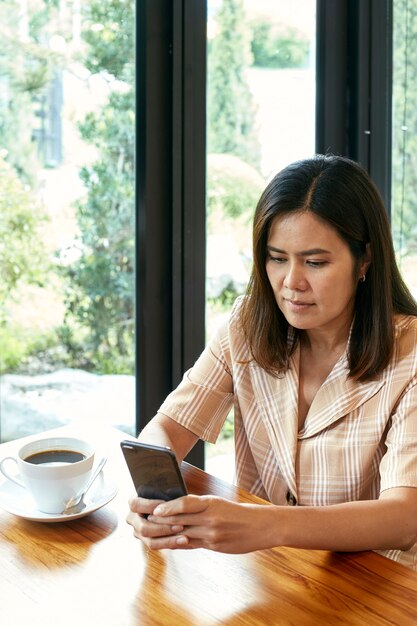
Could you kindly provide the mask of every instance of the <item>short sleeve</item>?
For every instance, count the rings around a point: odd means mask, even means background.
[[[229,321],[225,321],[220,327],[192,368],[185,373],[180,384],[166,399],[158,411],[176,421],[202,439],[211,443],[215,442],[219,434],[233,402],[233,382],[230,358],[229,335]]]
[[[417,381],[414,377],[406,388],[391,418],[391,423],[386,438],[387,450],[380,463],[381,491],[389,488],[410,486],[417,487]]]

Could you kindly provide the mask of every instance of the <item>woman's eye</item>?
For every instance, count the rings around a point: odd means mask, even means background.
[[[322,267],[326,264],[326,261],[322,261],[308,260],[307,263],[309,266],[317,268]]]
[[[282,257],[277,257],[270,255],[268,255],[269,260],[273,261],[277,263],[282,263],[286,261],[286,259]]]

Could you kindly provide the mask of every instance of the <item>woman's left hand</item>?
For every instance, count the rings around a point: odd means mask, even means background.
[[[273,525],[270,517],[276,507],[265,505],[256,505],[235,503],[218,497],[190,495],[159,504],[145,522],[134,513],[134,498],[131,502],[131,512],[126,520],[135,528],[137,524],[140,533],[135,532],[150,549],[184,549],[203,548],[226,553],[244,553],[272,546],[268,541],[269,531]],[[180,529],[179,533],[167,535],[165,531],[161,533],[162,528]]]

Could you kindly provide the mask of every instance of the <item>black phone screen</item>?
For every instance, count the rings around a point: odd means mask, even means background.
[[[121,442],[121,447],[131,475],[138,496],[153,499],[169,500],[188,494],[175,456],[173,452],[167,448],[160,447],[133,441],[126,441]]]

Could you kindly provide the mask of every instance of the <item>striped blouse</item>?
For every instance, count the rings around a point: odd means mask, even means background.
[[[299,348],[292,355],[288,371],[281,377],[272,376],[250,359],[250,354],[237,321],[240,299],[238,299],[228,320],[222,325],[192,368],[184,374],[182,382],[166,399],[159,411],[183,425],[203,440],[214,443],[232,406],[234,410],[237,485],[277,505],[293,504],[319,506],[357,500],[377,499],[382,490],[403,486],[417,487],[417,318],[409,316],[396,316],[395,350],[391,361],[381,375],[371,381],[357,383],[347,377],[347,354],[342,355],[315,396],[302,429],[298,431],[298,376]],[[380,553],[417,570],[417,544],[409,551],[391,550]]]

